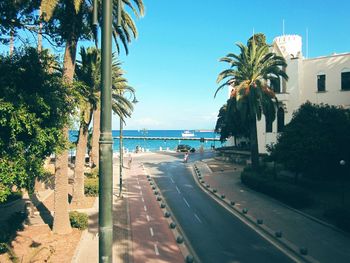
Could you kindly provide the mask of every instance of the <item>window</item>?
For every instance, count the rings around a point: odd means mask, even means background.
[[[341,75],[341,90],[350,90],[350,72],[342,72]]]
[[[281,106],[278,110],[277,115],[277,132],[282,132],[284,127],[284,111],[282,107]]]
[[[280,88],[281,89],[280,79],[278,78],[273,78],[275,79],[271,79],[271,88],[275,93],[279,93],[281,92]]]
[[[324,75],[317,75],[317,91],[320,92],[325,92],[326,90],[326,84],[325,86],[326,82],[325,84],[326,80],[326,75],[322,74]]]
[[[265,127],[266,133],[271,133],[272,131],[272,123],[273,123],[269,118],[265,118],[265,123],[266,127],[265,125],[266,129]]]

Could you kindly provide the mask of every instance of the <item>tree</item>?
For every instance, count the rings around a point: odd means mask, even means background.
[[[28,48],[14,53],[12,57],[0,56],[0,84],[1,88],[0,95],[0,202],[5,200],[14,185],[19,188],[26,188],[29,192],[33,191],[34,180],[43,176],[43,162],[51,153],[58,152],[64,148],[66,143],[60,129],[67,123],[72,106],[71,101],[66,99],[70,96],[69,91],[62,81],[62,74],[54,70],[52,66],[58,62],[46,51],[39,53],[33,48]]]
[[[249,137],[249,128],[246,122],[243,122],[242,117],[240,113],[237,108],[237,103],[235,97],[231,97],[220,109],[215,129],[216,132],[220,133],[220,138],[221,142],[225,141],[229,137],[233,135],[236,143],[236,138],[243,137]]]
[[[92,9],[90,1],[76,0],[42,0],[41,7],[42,13],[42,17],[46,22],[43,27],[43,33],[49,34],[58,44],[65,43],[65,47],[63,71],[63,77],[68,84],[72,84],[75,67],[77,44],[80,39],[92,39],[94,34],[94,29],[91,25]],[[68,215],[68,193],[67,188],[68,180],[68,151],[64,151],[56,157],[55,192],[55,202],[54,231],[63,234],[71,231]],[[130,16],[122,6],[121,28],[117,26],[117,17],[114,16],[113,25],[113,35],[119,51],[119,45],[117,39],[120,38],[127,52],[127,43],[131,41],[131,35],[136,38],[137,34],[136,26]],[[123,0],[124,4],[129,7],[136,16],[143,15],[144,9],[142,0],[135,0],[136,9],[128,0]],[[65,127],[62,132],[68,137],[68,127]],[[113,13],[117,14],[117,6],[115,3]]]
[[[234,85],[233,97],[236,97],[237,109],[241,114],[243,122],[247,121],[249,126],[252,168],[257,170],[259,166],[259,157],[257,131],[256,121],[261,119],[262,114],[273,120],[275,117],[275,103],[277,100],[274,93],[269,86],[269,81],[281,77],[287,80],[289,78],[281,68],[287,66],[283,57],[278,56],[274,53],[269,52],[269,47],[265,44],[256,44],[253,36],[253,40],[246,46],[242,44],[237,44],[240,50],[240,55],[230,53],[219,60],[230,64],[230,68],[225,70],[220,73],[217,79],[217,83],[227,79],[217,90],[215,94],[225,86]]]
[[[85,48],[81,48],[81,61],[78,61],[78,65],[76,68],[76,78],[82,84],[78,88],[80,101],[79,105],[80,119],[79,117],[80,125],[79,134],[78,138],[76,156],[74,175],[73,195],[72,202],[78,203],[82,203],[84,198],[84,173],[85,155],[87,147],[88,132],[88,128],[90,124],[93,111],[96,111],[99,99],[100,76],[101,74],[101,62],[100,51],[95,48],[88,48],[86,51]],[[123,72],[120,67],[120,64],[116,60],[114,55],[112,66],[112,108],[114,112],[123,118],[130,116],[133,109],[132,103],[124,97],[120,95],[127,90],[134,92],[134,89],[127,84],[127,80],[123,76]],[[99,116],[94,124],[98,126],[92,129],[99,131]]]
[[[335,106],[311,104],[309,101],[301,106],[293,115],[292,119],[279,137],[276,144],[268,150],[272,155],[274,160],[282,164],[289,170],[295,173],[295,182],[301,172],[305,176],[321,179],[329,177],[334,177],[334,171],[339,171],[339,160],[350,160],[350,155],[348,150],[350,145],[350,136],[348,132],[350,127],[349,111]]]

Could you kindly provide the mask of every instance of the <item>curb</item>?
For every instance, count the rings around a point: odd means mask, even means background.
[[[210,196],[217,202],[226,209],[257,233],[268,241],[293,260],[297,262],[317,263],[318,261],[312,257],[308,255],[307,248],[299,248],[288,240],[282,236],[282,231],[274,231],[265,225],[263,224],[263,220],[252,217],[248,212],[249,212],[247,208],[239,209],[235,206],[235,202],[226,199],[225,195],[218,193],[216,189],[211,189],[210,185],[206,184],[195,162],[192,168],[194,172],[193,175],[195,181],[200,188]]]
[[[149,182],[150,186],[155,186],[155,189],[152,190],[159,205],[159,207],[163,212],[163,214],[167,221],[169,227],[174,236],[176,242],[184,258],[184,262],[190,263],[195,262],[200,262],[199,258],[191,246],[185,234],[177,220],[174,216],[171,210],[165,200],[158,186],[155,181],[151,177],[149,174],[145,175]],[[145,171],[144,165],[142,163],[143,170]]]

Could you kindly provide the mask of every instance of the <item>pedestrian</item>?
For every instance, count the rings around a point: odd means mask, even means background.
[[[184,163],[187,163],[189,158],[189,154],[187,151],[184,156]]]
[[[129,169],[131,169],[132,159],[132,157],[130,153],[129,152],[128,161],[128,165]]]

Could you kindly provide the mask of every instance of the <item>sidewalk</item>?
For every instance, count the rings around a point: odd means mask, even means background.
[[[119,164],[116,158],[114,158],[113,171],[114,171],[113,178],[113,262],[136,263],[140,262],[144,263],[151,262],[159,263],[168,262],[183,262],[184,259],[173,235],[155,197],[140,163],[136,162],[133,163],[131,169],[123,168],[123,198],[118,198],[119,190]],[[89,228],[83,232],[82,237],[72,261],[74,263],[93,263],[98,262],[98,198],[95,204],[89,212]]]
[[[226,200],[235,201],[235,207],[241,210],[245,208],[248,209],[248,215],[256,219],[262,219],[264,225],[274,231],[281,231],[284,238],[293,244],[298,248],[306,248],[309,256],[320,262],[331,263],[345,263],[350,262],[350,236],[334,228],[322,223],[317,219],[305,215],[265,195],[256,192],[244,186],[240,180],[240,172],[243,167],[239,165],[224,163],[215,159],[208,159],[195,163],[201,173],[206,184],[209,184],[211,189],[217,189],[217,193],[226,195]],[[209,168],[208,163],[212,167],[214,171]],[[225,165],[224,169],[219,168]]]

